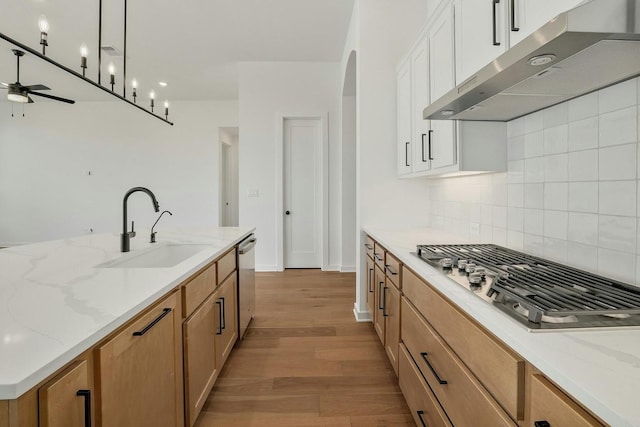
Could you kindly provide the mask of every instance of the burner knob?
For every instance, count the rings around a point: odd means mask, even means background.
[[[453,262],[451,258],[444,258],[440,260],[440,264],[443,268],[447,269],[452,267]]]
[[[475,263],[469,263],[466,265],[466,269],[467,273],[473,273],[475,270],[477,266]]]
[[[485,275],[486,269],[483,267],[476,267],[475,269],[475,273],[482,274],[480,275]]]
[[[479,285],[482,283],[482,275],[478,273],[473,273],[469,275],[468,279],[470,284],[478,286]]]
[[[467,260],[460,259],[458,262],[458,268],[461,270],[465,270],[466,267],[468,262]]]

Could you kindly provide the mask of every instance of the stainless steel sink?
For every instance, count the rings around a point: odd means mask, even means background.
[[[98,268],[168,268],[177,265],[198,253],[206,249],[211,249],[210,245],[190,244],[168,244],[151,249],[143,250],[139,252],[130,252],[117,259],[95,266]]]

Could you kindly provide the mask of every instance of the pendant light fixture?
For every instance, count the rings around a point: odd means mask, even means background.
[[[153,114],[155,103],[154,104],[155,99],[155,92],[153,91],[151,91],[149,97],[150,95],[150,105],[151,111]]]
[[[115,74],[116,70],[114,64],[112,63],[110,63],[108,69],[110,76],[110,81],[111,89],[112,93],[114,91],[115,79]]]
[[[137,94],[137,90],[138,84],[136,79],[133,79],[132,82],[132,93],[134,105],[136,102]]]
[[[168,100],[165,100],[164,105],[164,109],[165,119],[168,120],[169,108],[169,104]]]
[[[40,44],[42,47],[42,55],[46,55],[46,48],[48,45],[48,38],[49,24],[46,16],[43,14],[39,16],[38,24],[40,31]]]
[[[87,67],[87,62],[88,50],[87,45],[83,43],[80,48],[82,74],[84,78],[86,76],[85,75]]]

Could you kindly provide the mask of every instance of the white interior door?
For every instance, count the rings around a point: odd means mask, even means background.
[[[284,146],[284,268],[321,268],[321,137],[321,124],[319,119],[285,119],[283,128]]]
[[[220,187],[221,219],[221,226],[232,226],[231,201],[231,197],[232,193],[231,188],[231,150],[229,145],[222,143],[221,146],[221,177],[222,181]]]

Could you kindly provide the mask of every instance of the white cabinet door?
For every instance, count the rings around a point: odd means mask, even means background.
[[[513,46],[532,33],[559,14],[574,7],[583,0],[509,0],[509,14],[510,46]],[[505,2],[508,0],[500,0]],[[468,0],[472,2],[475,0]]]
[[[428,142],[428,154],[431,159],[432,170],[453,165],[457,162],[457,145],[455,127],[456,122],[452,120],[431,120],[431,130]]]
[[[430,126],[429,121],[423,119],[423,111],[425,107],[429,105],[429,40],[426,36],[417,46],[412,53],[411,57],[412,81],[412,94],[413,98],[412,107],[413,131],[412,135],[413,147],[413,172],[419,172],[429,170],[431,166],[428,156],[427,149],[427,139]]]
[[[507,12],[507,0],[456,0],[454,6],[455,12],[456,42],[456,84],[460,84],[508,49]]]
[[[454,24],[453,7],[451,6],[445,9],[440,17],[435,21],[429,34],[429,63],[430,95],[430,101],[433,102],[455,87],[454,43]]]
[[[397,146],[397,165],[398,175],[404,175],[412,172],[412,147],[411,140],[412,128],[411,117],[412,113],[411,68],[411,64],[408,60],[398,72],[397,77],[397,131],[398,135]]]

